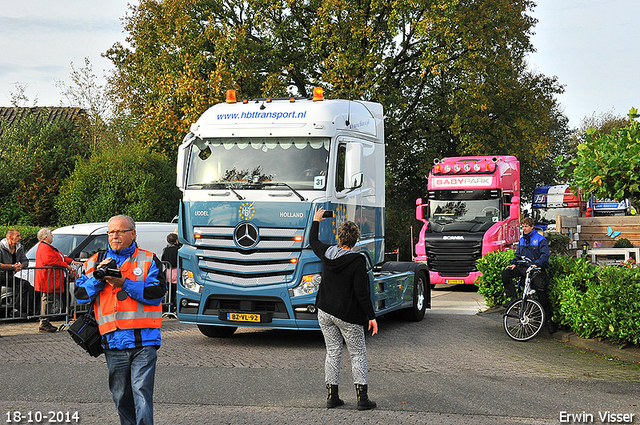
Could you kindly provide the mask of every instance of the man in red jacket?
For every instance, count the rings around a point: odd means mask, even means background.
[[[35,272],[35,290],[41,292],[42,296],[41,305],[41,316],[39,328],[39,332],[45,332],[52,333],[57,331],[56,327],[52,326],[47,315],[53,314],[53,308],[56,298],[60,307],[62,308],[65,290],[65,268],[70,273],[73,269],[72,264],[81,264],[59,252],[52,244],[53,240],[53,235],[50,229],[46,228],[42,228],[37,232],[37,237],[40,242],[36,252],[36,267],[47,267],[45,268],[37,268]]]

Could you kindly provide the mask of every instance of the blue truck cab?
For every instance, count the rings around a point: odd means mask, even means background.
[[[320,206],[333,213],[333,217],[320,223],[320,239],[329,245],[337,242],[336,229],[342,221],[351,220],[360,225],[361,237],[354,250],[363,254],[369,265],[371,297],[377,316],[403,309],[410,320],[421,320],[430,304],[430,287],[426,267],[412,262],[384,262],[384,222],[385,190],[384,129],[382,106],[378,103],[347,100],[324,100],[321,90],[315,89],[313,100],[304,98],[235,100],[235,93],[229,90],[227,101],[213,106],[194,123],[178,150],[177,183],[183,194],[179,210],[178,233],[182,247],[179,252],[179,282],[177,290],[177,315],[181,322],[197,324],[203,334],[213,337],[230,337],[239,326],[301,330],[319,330],[315,298],[321,279],[321,263],[309,246],[309,233],[315,209]]]

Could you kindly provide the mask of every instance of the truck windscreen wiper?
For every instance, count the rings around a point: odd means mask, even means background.
[[[245,198],[238,193],[234,189],[230,183],[226,183],[220,182],[218,183],[212,183],[206,184],[201,187],[204,189],[228,189],[240,200],[244,200]]]
[[[265,186],[282,186],[286,187],[292,191],[296,196],[298,196],[301,201],[306,201],[306,199],[298,192],[294,189],[288,184],[283,182],[262,182],[261,184]]]

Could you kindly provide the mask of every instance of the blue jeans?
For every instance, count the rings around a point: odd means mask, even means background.
[[[138,348],[119,350],[104,350],[109,373],[109,385],[120,419],[121,425],[153,425],[153,394],[157,355],[155,346],[145,346]]]

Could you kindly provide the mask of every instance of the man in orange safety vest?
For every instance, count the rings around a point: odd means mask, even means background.
[[[153,424],[153,393],[157,355],[156,351],[161,346],[162,301],[165,294],[165,278],[159,262],[153,253],[139,248],[135,242],[136,237],[135,222],[130,216],[118,215],[111,218],[108,223],[109,248],[107,252],[98,252],[85,263],[85,272],[76,283],[75,296],[79,304],[94,302],[94,313],[98,323],[109,373],[109,385],[122,425]]]

